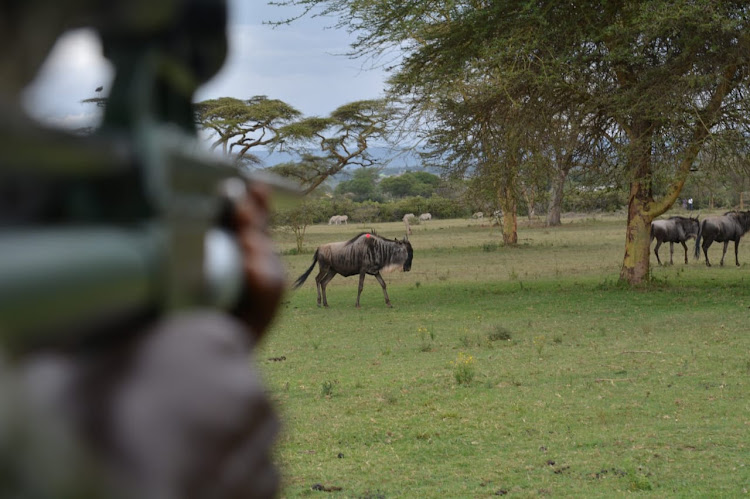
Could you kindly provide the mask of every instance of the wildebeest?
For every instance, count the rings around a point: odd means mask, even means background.
[[[390,240],[371,233],[361,233],[347,241],[335,242],[319,246],[315,252],[312,264],[294,283],[294,289],[299,288],[306,280],[318,261],[319,265],[319,272],[315,279],[317,291],[317,304],[321,307],[321,290],[323,306],[328,307],[326,295],[326,286],[337,273],[345,277],[359,274],[359,285],[355,307],[360,308],[360,297],[363,287],[364,279],[366,274],[373,275],[381,285],[387,306],[391,308],[391,303],[386,290],[386,285],[380,273],[400,269],[404,271],[410,271],[413,257],[413,249],[407,238]]]
[[[736,265],[739,266],[738,255],[738,245],[741,238],[750,228],[750,211],[730,211],[721,216],[708,217],[702,221],[696,240],[695,249],[695,257],[700,258],[701,238],[703,238],[702,246],[706,261],[707,266],[711,266],[708,256],[707,251],[711,244],[715,241],[724,243],[722,257],[720,263],[723,267],[726,252],[729,241],[734,241],[735,255]]]
[[[662,263],[659,257],[658,250],[662,243],[669,242],[670,246],[670,264],[673,264],[673,245],[677,242],[682,244],[685,252],[685,264],[688,264],[688,248],[685,242],[689,239],[697,237],[699,231],[700,225],[698,218],[688,218],[680,216],[673,216],[668,219],[656,220],[651,223],[651,229],[650,242],[656,239],[657,243],[653,251],[660,266]]]
[[[431,220],[432,217],[430,213],[424,213],[419,216],[419,220],[422,221],[427,221]]]

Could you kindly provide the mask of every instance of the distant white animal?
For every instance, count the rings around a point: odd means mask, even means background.
[[[408,213],[403,216],[402,221],[407,222],[411,218],[416,219],[416,216],[412,213]]]
[[[472,218],[477,219],[482,219],[483,217],[483,212],[479,211],[481,212],[477,212],[472,215]]]
[[[430,213],[424,213],[419,216],[419,220],[422,221],[426,221],[431,220],[432,217]]]
[[[329,225],[335,224],[336,225],[343,223],[348,225],[348,216],[346,215],[333,215],[329,220]]]

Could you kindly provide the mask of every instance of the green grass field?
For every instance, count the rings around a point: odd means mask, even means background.
[[[414,262],[411,272],[384,275],[394,308],[386,308],[378,282],[367,277],[360,310],[353,308],[358,280],[336,276],[329,286],[329,310],[315,306],[314,272],[303,288],[289,294],[273,329],[256,354],[284,425],[277,452],[285,497],[325,495],[321,488],[339,497],[405,497],[574,496],[598,497],[636,494],[687,497],[737,497],[750,491],[750,240],[740,245],[740,268],[731,266],[706,268],[703,261],[683,265],[682,247],[675,247],[675,266],[653,268],[653,284],[641,289],[629,290],[616,283],[624,249],[624,218],[615,215],[566,219],[562,227],[550,229],[526,223],[519,228],[519,247],[504,248],[499,230],[472,220],[435,221],[413,227]],[[309,227],[305,254],[283,256],[292,280],[309,266],[316,245],[348,238],[370,227],[386,237],[402,236],[402,223]],[[275,236],[284,253],[294,247],[292,236],[281,232]],[[713,244],[709,256],[718,264],[722,245]],[[668,261],[669,245],[661,248],[662,261]]]

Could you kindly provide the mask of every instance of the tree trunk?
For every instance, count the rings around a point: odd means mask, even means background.
[[[565,182],[567,175],[567,170],[561,168],[553,178],[550,190],[550,198],[546,221],[546,226],[557,226],[561,225],[561,208],[563,197],[564,182]]]
[[[632,129],[636,132],[631,136],[630,155],[629,160],[633,166],[634,179],[631,181],[628,205],[628,215],[626,231],[625,253],[619,278],[632,285],[636,285],[648,280],[650,259],[650,236],[651,222],[656,215],[652,210],[654,203],[652,188],[652,178],[651,149],[653,129],[647,121],[636,122]],[[667,209],[667,204],[663,203],[663,212]]]
[[[533,221],[534,217],[536,216],[535,209],[536,192],[535,188],[525,190],[525,196],[527,204],[528,216],[529,221]]]
[[[516,245],[518,241],[517,228],[517,214],[515,210],[511,211],[506,211],[504,207],[503,226],[503,241],[505,245]]]
[[[648,201],[639,196],[632,194],[646,188],[639,182],[634,182],[631,187],[631,196],[628,207],[628,216],[626,233],[625,253],[619,279],[626,281],[630,284],[640,284],[648,279],[650,260],[650,228],[653,217],[648,213]]]
[[[505,186],[499,189],[498,201],[503,213],[503,241],[505,245],[516,245],[518,241],[517,228],[517,202],[514,190],[512,186]]]

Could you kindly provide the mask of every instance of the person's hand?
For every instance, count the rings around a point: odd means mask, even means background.
[[[268,233],[270,190],[268,186],[256,182],[248,186],[246,195],[235,201],[234,212],[235,230],[243,256],[244,288],[238,306],[234,309],[235,314],[249,326],[258,339],[262,336],[273,318],[283,295],[285,284],[284,270]]]

